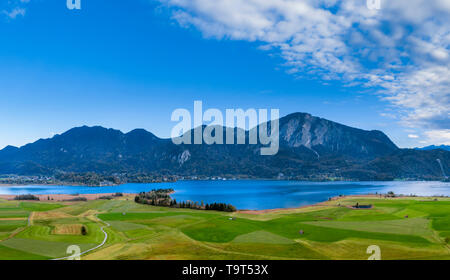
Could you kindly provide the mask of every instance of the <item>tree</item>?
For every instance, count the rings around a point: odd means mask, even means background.
[[[87,230],[85,226],[83,225],[81,229],[81,233],[82,235],[86,235],[87,234]]]

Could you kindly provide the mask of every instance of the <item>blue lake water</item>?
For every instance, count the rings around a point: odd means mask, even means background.
[[[180,202],[188,200],[208,203],[217,202],[223,202],[233,204],[239,209],[252,209],[257,210],[279,208],[297,207],[325,201],[330,197],[339,195],[364,194],[385,193],[392,191],[397,194],[428,196],[441,195],[450,196],[450,183],[440,182],[403,182],[399,181],[385,182],[318,182],[284,181],[236,180],[226,181],[180,181],[172,183],[137,184],[126,184],[118,186],[104,187],[69,186],[16,186],[0,187],[0,194],[16,195],[21,194],[67,194],[112,193],[116,192],[131,193],[137,193],[157,188],[173,188],[176,192],[171,196]]]

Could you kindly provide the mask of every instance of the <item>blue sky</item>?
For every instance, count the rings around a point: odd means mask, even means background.
[[[400,147],[410,147],[450,143],[449,120],[448,62],[450,32],[434,13],[424,14],[420,22],[411,22],[407,14],[400,20],[395,6],[372,12],[365,5],[351,8],[331,0],[311,1],[277,0],[230,1],[216,0],[215,5],[203,0],[149,0],[121,1],[81,0],[82,10],[68,10],[64,0],[7,0],[0,3],[0,148],[9,145],[19,146],[82,125],[100,125],[127,131],[142,127],[161,137],[168,137],[174,124],[170,119],[172,111],[178,108],[192,109],[194,100],[202,100],[205,108],[279,108],[282,116],[295,112],[305,112],[358,128],[383,130]],[[433,26],[442,37],[425,38],[419,27],[431,19]],[[431,1],[443,14],[442,21],[449,17],[437,1]],[[417,50],[430,49],[426,54]],[[412,4],[425,5],[417,0]],[[429,79],[438,75],[442,79]]]

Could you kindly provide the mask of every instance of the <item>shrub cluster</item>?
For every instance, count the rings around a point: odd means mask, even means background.
[[[87,230],[85,226],[83,225],[81,229],[81,234],[83,235],[87,235]]]
[[[64,200],[65,201],[70,202],[83,201],[87,201],[87,198],[85,197],[75,197],[75,198]]]
[[[25,194],[27,195],[18,195],[14,197],[14,200],[29,200],[38,201],[40,200],[39,197],[29,194]]]

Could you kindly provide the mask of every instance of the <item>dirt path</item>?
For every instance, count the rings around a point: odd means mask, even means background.
[[[0,218],[0,221],[21,221],[26,220],[29,218],[25,218],[25,217],[23,218]]]
[[[228,254],[242,255],[243,256],[256,257],[268,260],[272,259],[277,260],[299,260],[299,258],[278,257],[274,256],[262,255],[258,254],[246,253],[242,252],[230,251],[214,247],[200,241],[195,240],[185,235],[191,242],[201,247],[214,251],[221,253]]]
[[[31,226],[33,223],[34,212],[31,212],[28,218],[28,226]]]
[[[107,225],[100,228],[102,232],[103,232],[105,236],[103,241],[102,242],[102,243],[95,247],[82,252],[78,254],[60,258],[52,259],[55,260],[65,260],[71,258],[75,258],[80,257],[85,254],[95,250],[101,247],[107,242],[108,236],[107,232],[103,229],[106,227],[110,227],[110,224],[104,221],[97,217],[97,219],[101,221],[103,223]]]

